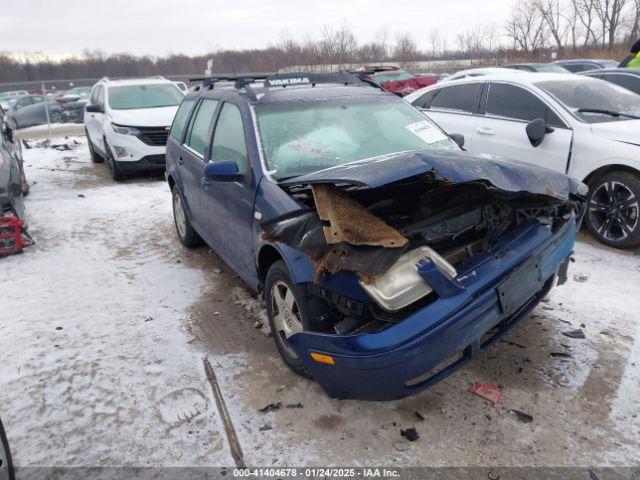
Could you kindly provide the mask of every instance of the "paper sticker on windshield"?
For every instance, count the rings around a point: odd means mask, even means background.
[[[415,135],[427,143],[431,144],[439,142],[448,138],[445,134],[428,121],[422,121],[407,125],[406,128]]]

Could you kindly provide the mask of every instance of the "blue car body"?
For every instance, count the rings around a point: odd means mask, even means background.
[[[437,181],[451,185],[475,183],[484,185],[508,199],[524,194],[548,198],[558,202],[574,201],[579,206],[557,226],[545,225],[534,219],[524,221],[500,238],[492,247],[457,266],[458,276],[452,280],[427,264],[419,266],[420,274],[438,294],[436,300],[404,312],[402,319],[377,332],[345,334],[307,331],[289,337],[289,343],[312,376],[331,397],[376,400],[393,400],[419,392],[453,372],[505,335],[523,319],[547,293],[556,279],[564,277],[583,212],[584,185],[563,175],[522,164],[482,158],[460,151],[400,152],[387,158],[328,169],[280,182],[271,178],[264,166],[253,108],[260,103],[362,96],[393,96],[373,88],[350,86],[319,86],[304,88],[273,89],[259,98],[237,89],[203,88],[186,96],[184,100],[210,98],[219,101],[211,123],[209,138],[213,136],[217,117],[225,102],[236,105],[241,114],[249,164],[248,174],[239,182],[209,182],[204,178],[203,169],[211,153],[211,144],[200,157],[183,144],[188,127],[176,138],[170,137],[167,146],[167,179],[171,187],[177,186],[192,227],[252,289],[261,290],[269,266],[278,259],[284,260],[294,282],[350,308],[370,308],[373,301],[361,286],[357,273],[346,270],[317,277],[317,262],[293,244],[268,238],[264,225],[296,214],[306,209],[287,189],[292,186],[307,186],[321,184],[348,185],[360,189],[376,189],[410,178],[430,175]],[[312,358],[311,353],[332,357],[333,364],[319,363]]]

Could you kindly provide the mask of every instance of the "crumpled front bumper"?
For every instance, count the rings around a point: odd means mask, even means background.
[[[454,372],[505,335],[527,316],[552,288],[557,273],[565,274],[581,219],[570,220],[555,232],[540,224],[523,226],[504,238],[492,253],[478,255],[458,276],[457,280],[464,287],[461,292],[451,297],[438,299],[389,328],[376,334],[334,335],[306,332],[295,335],[288,341],[316,380],[331,397],[376,400],[394,400],[418,393]],[[506,283],[511,279],[528,275],[526,269],[535,269],[536,282],[524,296],[518,281]],[[506,285],[516,292],[510,296],[524,301],[518,305],[509,305],[499,298]],[[333,357],[334,365],[317,363],[310,357],[312,352]]]

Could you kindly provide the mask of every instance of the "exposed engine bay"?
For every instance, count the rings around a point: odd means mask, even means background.
[[[433,174],[424,174],[375,188],[323,183],[308,185],[290,185],[282,187],[305,208],[263,224],[264,237],[270,241],[279,241],[304,252],[316,263],[315,283],[308,286],[309,293],[322,297],[328,308],[319,314],[318,330],[339,334],[378,331],[400,321],[408,312],[440,296],[452,295],[456,293],[458,269],[482,252],[491,252],[500,238],[524,224],[541,225],[554,231],[570,219],[581,214],[582,202],[577,198],[562,199],[555,196],[535,193],[503,191],[484,181],[454,183],[434,178]],[[341,271],[350,271],[358,275],[360,285],[374,302],[366,306],[339,298],[320,286],[324,277]]]

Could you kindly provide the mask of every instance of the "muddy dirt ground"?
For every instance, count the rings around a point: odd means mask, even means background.
[[[638,466],[640,454],[640,252],[614,252],[581,233],[567,284],[556,289],[517,330],[475,362],[429,390],[402,401],[382,403],[330,400],[314,382],[295,376],[280,361],[271,338],[255,325],[264,319],[260,301],[215,254],[205,247],[189,251],[180,245],[174,233],[169,190],[161,178],[134,178],[115,184],[104,164],[91,164],[84,137],[69,137],[70,152],[41,148],[25,150],[26,171],[33,188],[26,201],[30,230],[37,243],[23,254],[0,260],[0,411],[18,466],[116,466],[233,465],[230,446],[203,362],[205,357],[213,368],[237,435],[243,459],[248,465],[525,466]],[[496,407],[467,391],[473,381],[502,386],[505,402]],[[411,444],[401,437],[399,430],[414,426],[421,437]],[[582,328],[587,339],[571,339],[562,332]],[[280,410],[260,414],[261,407],[282,401]],[[511,410],[526,412],[534,419],[528,424],[519,419]]]

